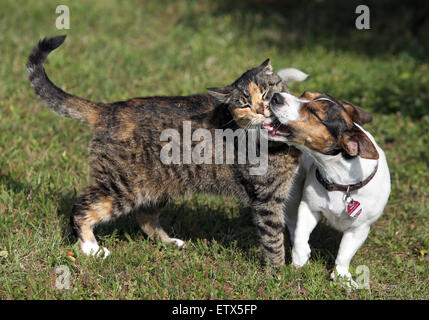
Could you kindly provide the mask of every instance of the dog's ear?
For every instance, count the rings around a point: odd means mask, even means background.
[[[346,111],[350,116],[353,122],[360,124],[358,125],[363,125],[372,121],[372,116],[362,108],[355,105],[347,101],[342,100],[338,102],[344,107]]]
[[[225,86],[227,87],[208,88],[207,89],[209,94],[214,98],[220,102],[224,104],[227,104],[229,101],[233,88],[232,86]]]
[[[339,139],[340,144],[343,149],[348,155],[353,156],[359,156],[366,159],[379,159],[379,154],[371,140],[368,137],[361,129],[354,125],[353,129],[347,131],[342,134]]]
[[[300,97],[300,98],[308,100],[313,100],[319,97],[320,97],[321,93],[308,91],[304,91]]]

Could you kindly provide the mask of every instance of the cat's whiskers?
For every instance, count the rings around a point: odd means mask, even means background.
[[[239,133],[238,140],[239,144],[241,144],[243,137],[246,137],[247,130],[249,126],[249,122],[244,128],[241,128],[244,130],[240,130],[240,135]],[[244,136],[243,134],[244,132]]]
[[[256,125],[255,124],[258,119],[252,119],[251,121],[247,123],[247,125],[243,128],[243,131],[241,131],[239,136],[238,137],[239,143],[241,143],[240,137],[242,140],[244,136],[245,137],[246,137],[249,129],[258,129],[258,126]],[[244,135],[242,134],[245,133]]]
[[[235,120],[233,119],[232,119],[226,123],[221,127],[224,127],[226,126]]]

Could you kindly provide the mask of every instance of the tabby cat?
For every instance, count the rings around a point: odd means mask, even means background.
[[[93,135],[90,148],[90,184],[77,198],[72,208],[71,222],[79,241],[81,250],[88,255],[109,255],[109,250],[98,246],[93,230],[97,224],[111,220],[128,213],[133,212],[141,229],[151,238],[183,247],[183,241],[169,237],[158,222],[160,210],[176,197],[196,193],[209,193],[231,195],[255,209],[255,220],[266,262],[280,265],[284,263],[284,247],[283,240],[284,222],[283,207],[298,163],[299,151],[284,144],[269,144],[268,171],[263,175],[250,175],[249,165],[237,164],[173,164],[167,165],[160,161],[160,153],[165,142],[160,141],[161,132],[168,127],[181,132],[184,121],[190,121],[193,128],[204,128],[213,132],[216,128],[231,129],[254,127],[260,128],[268,110],[267,103],[275,92],[287,92],[286,86],[272,68],[268,60],[259,66],[246,72],[231,85],[223,88],[210,88],[208,94],[172,97],[146,97],[111,103],[97,103],[66,93],[52,83],[46,75],[43,64],[48,54],[64,42],[65,35],[40,40],[30,54],[27,66],[31,85],[39,97],[45,101],[50,108],[61,116],[82,121],[92,128]]]

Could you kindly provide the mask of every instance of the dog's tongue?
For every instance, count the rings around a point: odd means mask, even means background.
[[[291,133],[291,132],[287,126],[281,125],[276,131],[277,135],[284,136],[286,137],[290,135]]]
[[[287,126],[283,125],[277,126],[279,127],[274,127],[270,124],[264,124],[263,127],[265,129],[271,134],[274,135],[284,136],[286,137],[290,135],[291,133]]]
[[[276,135],[277,129],[278,128],[274,128],[271,124],[264,124],[263,127],[265,129],[271,134],[274,135]]]

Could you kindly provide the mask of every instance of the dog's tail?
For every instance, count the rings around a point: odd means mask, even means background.
[[[99,105],[93,102],[72,95],[65,92],[53,84],[47,76],[44,67],[44,62],[49,53],[60,46],[64,41],[67,36],[63,35],[50,38],[44,38],[33,48],[29,56],[27,66],[31,86],[39,97],[47,103],[50,108],[61,116],[82,121],[94,125],[98,118],[99,110]]]

